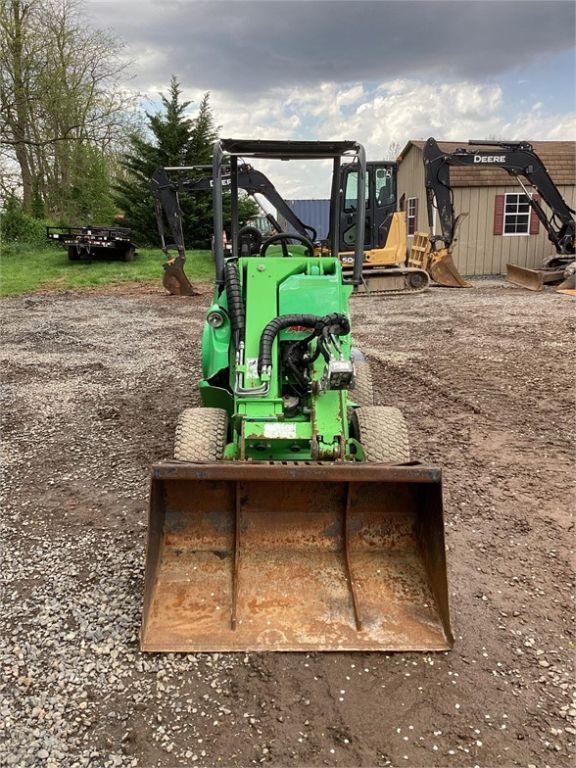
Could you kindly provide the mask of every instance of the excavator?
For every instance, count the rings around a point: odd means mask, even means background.
[[[171,179],[170,173],[212,170],[210,166],[196,165],[192,166],[160,167],[156,170],[151,179],[150,186],[154,199],[156,220],[161,242],[162,249],[165,255],[163,284],[170,293],[177,295],[194,295],[194,290],[184,272],[184,265],[186,258],[182,224],[182,214],[179,202],[179,192],[191,193],[201,191],[213,191],[213,179],[211,175],[205,175],[197,179],[185,178]],[[272,183],[265,175],[246,163],[238,164],[237,177],[238,188],[246,192],[257,204],[276,233],[282,233],[280,225],[274,216],[262,206],[257,195],[262,195],[291,225],[300,236],[309,238],[315,243],[317,234],[315,229],[304,224],[280,195]],[[256,251],[261,247],[263,239],[262,233],[254,227],[246,226],[240,229],[238,235],[242,243],[241,247],[250,251]],[[222,185],[229,189],[231,182],[230,172],[223,172]],[[165,219],[174,242],[170,244],[166,241]],[[284,240],[283,248],[287,249],[287,244]],[[176,249],[176,257],[170,254]]]
[[[396,163],[387,161],[366,163],[366,178],[364,239],[365,257],[361,284],[356,289],[357,293],[380,294],[404,294],[424,291],[430,284],[429,274],[422,266],[406,263],[407,238],[404,212],[396,210]],[[193,294],[193,288],[184,272],[185,254],[180,209],[178,198],[180,192],[208,191],[212,189],[212,177],[208,175],[197,179],[179,178],[172,180],[170,173],[205,170],[205,166],[158,168],[152,176],[151,185],[162,248],[167,258],[164,264],[164,285],[170,293],[188,295]],[[268,177],[248,164],[239,162],[237,185],[258,203],[273,229],[279,234],[283,231],[277,220],[261,206],[257,195],[262,196],[290,225],[298,235],[311,238],[318,252],[328,249],[326,243],[318,241],[316,230],[301,221],[282,197]],[[345,273],[351,272],[357,227],[356,193],[358,169],[355,163],[348,162],[341,165],[337,181],[339,193],[337,207],[331,209],[331,219],[338,220],[338,251]],[[258,248],[262,243],[262,234],[254,228],[244,227],[238,233],[245,247]],[[453,263],[451,268],[440,273],[437,269],[432,279],[446,286],[463,283]],[[164,216],[174,242],[167,246]],[[227,189],[230,185],[230,175],[225,171],[222,182]],[[282,247],[289,247],[287,239]],[[175,248],[177,255],[170,255]]]
[[[540,269],[528,269],[512,264],[507,265],[508,281],[530,290],[542,290],[545,284],[562,282],[558,289],[574,289],[576,267],[575,258],[576,223],[573,216],[575,212],[566,203],[542,162],[530,144],[525,142],[481,141],[468,141],[475,149],[460,148],[451,153],[443,152],[434,138],[428,138],[423,153],[428,218],[431,232],[435,207],[438,212],[441,232],[438,236],[430,235],[431,257],[432,262],[438,255],[440,265],[450,264],[445,255],[450,254],[460,217],[455,216],[449,170],[451,166],[467,166],[476,168],[499,167],[515,178],[527,197],[530,206],[544,227],[556,253],[547,259]],[[550,209],[551,215],[547,214],[537,198],[533,196],[522,181],[522,177],[532,186]]]
[[[144,652],[315,651],[448,651],[453,645],[449,614],[440,468],[422,465],[411,455],[407,428],[392,391],[383,392],[387,405],[375,405],[369,364],[354,343],[349,299],[363,279],[364,244],[356,239],[350,273],[344,271],[339,255],[339,217],[333,214],[326,246],[320,253],[311,239],[301,234],[277,233],[254,248],[242,242],[238,217],[239,157],[302,161],[331,160],[333,168],[331,207],[335,214],[339,206],[341,161],[353,161],[358,174],[355,203],[358,231],[364,231],[366,206],[366,164],[364,147],[355,141],[275,141],[220,139],[214,147],[212,175],[215,281],[202,335],[202,375],[198,385],[201,406],[184,408],[177,422],[173,459],[152,467],[141,648]],[[231,227],[230,249],[224,249],[223,190],[230,189]]]

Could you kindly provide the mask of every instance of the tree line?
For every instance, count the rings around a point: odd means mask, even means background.
[[[158,166],[207,164],[211,159],[212,147],[218,133],[207,92],[197,106],[183,100],[180,84],[174,76],[165,94],[160,96],[160,109],[141,112],[136,108],[139,99],[120,85],[129,76],[130,64],[125,58],[122,42],[110,32],[90,29],[79,0],[4,0],[0,5],[0,192],[5,220],[17,216],[69,225],[122,223],[133,228],[135,241],[141,245],[156,244],[158,240],[148,179]],[[186,244],[203,248],[209,243],[212,225],[210,194],[200,193],[180,198],[184,214]],[[243,201],[243,219],[256,212],[250,201]]]

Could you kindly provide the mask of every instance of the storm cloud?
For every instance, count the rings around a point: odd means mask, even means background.
[[[537,2],[519,0],[477,1],[396,2],[334,1],[330,0],[277,2],[245,0],[180,1],[89,0],[88,9],[98,25],[112,27],[128,41],[128,51],[136,57],[138,86],[149,87],[166,82],[172,72],[199,88],[250,95],[278,86],[310,86],[323,82],[380,81],[396,77],[418,77],[479,81],[570,48],[574,44],[575,3],[552,0]]]

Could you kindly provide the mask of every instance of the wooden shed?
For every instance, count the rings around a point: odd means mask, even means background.
[[[454,258],[460,272],[467,275],[505,274],[507,262],[529,267],[539,266],[546,257],[554,253],[554,249],[538,219],[531,210],[521,187],[504,170],[493,167],[451,167],[450,178],[454,193],[455,214],[468,213],[461,225],[454,249]],[[398,193],[399,207],[406,211],[409,247],[414,231],[428,231],[422,150],[426,142],[412,139],[407,144],[398,158]],[[535,141],[530,142],[545,165],[568,205],[576,209],[576,141]],[[442,150],[449,153],[460,147],[471,149],[465,142],[442,142],[438,143]],[[435,233],[440,233],[435,221]]]

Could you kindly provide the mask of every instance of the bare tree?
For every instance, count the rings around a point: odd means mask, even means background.
[[[397,141],[390,141],[386,150],[384,159],[386,160],[395,161],[399,155],[402,149],[402,145]]]
[[[103,150],[109,149],[125,130],[126,109],[129,99],[119,85],[120,76],[125,73],[126,66],[121,57],[121,44],[109,33],[88,28],[81,15],[81,8],[77,0],[6,0],[0,6],[0,143],[5,153],[14,157],[20,170],[24,210],[30,210],[34,194],[41,194],[49,212],[60,214],[64,191],[70,184],[78,145],[95,146]]]

